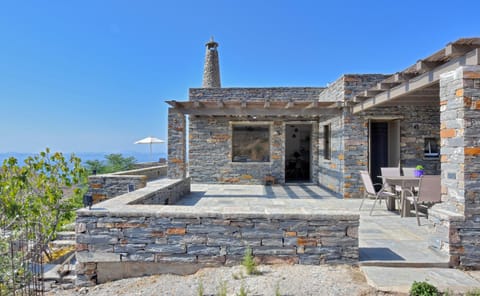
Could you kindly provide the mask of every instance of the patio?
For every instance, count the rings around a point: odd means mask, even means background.
[[[302,213],[305,209],[323,211],[335,211],[342,210],[360,214],[359,244],[360,250],[360,265],[367,266],[429,267],[448,267],[448,256],[432,248],[432,230],[426,218],[421,217],[421,226],[417,225],[415,216],[411,217],[401,218],[398,212],[387,211],[384,202],[376,206],[371,217],[368,213],[374,200],[366,200],[361,211],[357,211],[362,199],[338,199],[317,185],[305,184],[264,186],[258,185],[191,184],[191,194],[181,199],[176,205],[223,208],[246,207],[256,211],[263,210],[267,212],[282,209]]]

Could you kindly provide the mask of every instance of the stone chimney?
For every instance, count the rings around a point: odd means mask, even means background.
[[[206,52],[204,68],[203,77],[202,88],[221,88],[220,78],[219,61],[217,47],[218,47],[218,43],[214,41],[213,36],[207,44],[206,42]]]

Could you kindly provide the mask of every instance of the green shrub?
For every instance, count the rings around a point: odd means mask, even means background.
[[[216,294],[219,296],[227,296],[227,285],[226,281],[223,281],[220,285],[218,289],[219,289],[218,293]]]
[[[465,295],[466,296],[480,296],[480,289],[474,289],[476,290],[468,291],[467,292]]]
[[[438,289],[434,286],[426,282],[418,282],[414,281],[411,287],[410,292],[410,296],[437,296],[440,294],[439,293]]]
[[[246,269],[247,276],[248,275],[257,275],[261,273],[257,270],[257,265],[254,259],[253,253],[251,249],[251,248],[248,247],[245,252],[245,254],[243,258],[242,264]]]

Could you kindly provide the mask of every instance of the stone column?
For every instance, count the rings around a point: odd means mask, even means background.
[[[441,145],[442,193],[442,203],[435,206],[429,211],[429,219],[435,223],[437,233],[435,238],[439,247],[449,252],[452,265],[458,265],[469,268],[480,268],[480,249],[477,245],[480,240],[480,114],[480,66],[463,66],[454,71],[442,75],[440,79]]]
[[[186,120],[185,115],[179,112],[173,108],[169,108],[168,113],[168,178],[174,179],[178,179],[185,178],[187,174],[186,173],[187,168],[186,159]]]

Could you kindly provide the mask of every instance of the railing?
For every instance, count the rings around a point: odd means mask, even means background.
[[[0,214],[0,296],[7,295],[43,295],[44,290],[44,286],[41,278],[43,274],[43,242],[39,224],[37,223],[30,223],[21,219],[8,219],[4,216]]]

